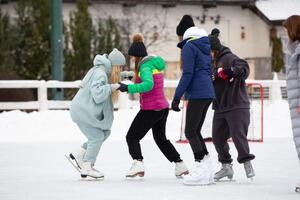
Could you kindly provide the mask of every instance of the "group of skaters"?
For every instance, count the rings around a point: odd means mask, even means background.
[[[233,160],[229,152],[228,139],[231,137],[238,154],[237,161],[244,166],[246,177],[253,178],[255,174],[251,162],[255,157],[250,151],[247,136],[250,119],[250,104],[245,81],[249,74],[249,66],[246,61],[238,57],[227,47],[221,44],[219,37],[220,30],[214,28],[209,35],[204,29],[195,26],[191,16],[184,15],[177,27],[177,31],[180,41],[177,46],[181,49],[182,67],[182,75],[175,92],[171,107],[173,111],[180,112],[179,103],[183,99],[188,100],[186,115],[185,135],[188,140],[193,153],[195,164],[194,170],[189,170],[172,143],[166,137],[166,123],[169,112],[169,104],[164,94],[164,70],[166,66],[165,61],[160,56],[149,55],[144,44],[143,36],[139,34],[134,35],[128,53],[134,64],[134,84],[125,84],[120,81],[120,67],[126,64],[125,57],[119,50],[115,49],[107,55],[96,55],[93,62],[93,66],[82,80],[79,90],[71,102],[70,112],[72,119],[87,138],[87,142],[83,144],[79,150],[70,153],[67,157],[80,173],[82,178],[89,177],[100,179],[104,178],[104,174],[93,167],[101,146],[110,134],[113,121],[113,104],[119,91],[131,94],[139,93],[140,103],[140,109],[133,120],[126,136],[129,153],[134,161],[125,176],[129,179],[134,179],[144,177],[145,171],[140,142],[150,129],[152,130],[154,141],[167,159],[175,164],[175,177],[182,178],[185,185],[208,185],[225,178],[232,179],[234,174],[232,164]],[[218,161],[222,164],[220,170],[215,172],[207,147],[201,133],[201,129],[211,102],[214,111],[212,127],[212,138],[218,157]],[[290,38],[296,45],[292,53],[296,54],[296,64],[300,70],[299,61],[300,48],[299,43],[299,34],[300,26],[298,21],[298,32],[294,41]],[[300,135],[298,131],[295,136],[299,154]],[[299,116],[294,117],[295,121],[299,121]],[[289,25],[289,18],[285,23]],[[300,111],[298,103],[296,108]]]

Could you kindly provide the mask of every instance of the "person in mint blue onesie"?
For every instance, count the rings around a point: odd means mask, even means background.
[[[112,93],[119,88],[119,83],[114,84],[110,83],[110,76],[113,68],[125,65],[125,58],[123,54],[115,48],[108,56],[107,54],[101,55],[96,55],[93,61],[93,66],[87,73],[83,79],[79,90],[73,99],[70,106],[70,112],[72,120],[75,122],[81,131],[87,138],[87,142],[83,144],[81,148],[77,151],[70,153],[67,157],[81,174],[82,178],[90,177],[95,178],[104,178],[104,174],[94,168],[97,156],[104,141],[107,139],[111,132],[110,130],[113,122],[113,103],[111,97]]]

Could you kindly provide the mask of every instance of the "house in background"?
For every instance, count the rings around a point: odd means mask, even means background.
[[[256,5],[253,9],[253,13],[254,12],[264,20],[271,28],[274,27],[277,31],[278,37],[280,37],[282,41],[283,47],[284,61],[286,65],[289,61],[289,57],[287,47],[288,40],[288,36],[283,26],[282,25],[283,21],[292,15],[299,15],[300,13],[300,1],[298,0],[265,0],[261,1],[256,1]],[[285,79],[285,68],[283,68],[283,69],[278,75],[280,79]]]
[[[285,45],[287,38],[286,33],[281,25],[283,20],[292,14],[300,13],[300,1],[294,0],[285,0],[284,3],[280,0],[175,0],[171,1],[165,0],[89,0],[89,12],[94,19],[106,19],[110,17],[117,20],[121,31],[125,47],[129,45],[131,36],[134,32],[142,32],[145,36],[145,42],[148,47],[149,53],[160,55],[165,59],[168,65],[166,76],[169,79],[178,79],[180,75],[179,61],[180,55],[180,50],[176,47],[178,40],[176,33],[176,27],[183,15],[188,14],[192,16],[196,25],[207,30],[209,32],[215,27],[221,30],[220,38],[222,43],[231,48],[231,50],[239,56],[248,60],[251,70],[250,79],[272,79],[271,64],[271,53],[270,30],[273,26],[277,28],[279,36],[283,39]],[[70,12],[76,8],[75,0],[63,0],[63,12],[64,20],[68,20]],[[13,16],[14,10],[14,1],[6,0],[7,4],[0,5]]]

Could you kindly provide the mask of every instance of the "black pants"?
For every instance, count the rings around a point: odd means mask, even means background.
[[[208,108],[212,101],[211,99],[198,99],[196,100],[189,100],[187,108],[186,117],[185,135],[188,140],[193,152],[195,160],[202,160],[208,153],[206,146],[201,133],[202,126],[204,122]]]
[[[232,159],[229,150],[229,146],[227,140],[231,137],[234,144],[236,148],[238,153],[238,157],[237,159],[239,163],[243,163],[251,160],[255,158],[255,156],[249,153],[249,146],[247,138],[248,128],[250,121],[250,114],[249,109],[238,109],[230,111],[219,113],[215,113],[213,119],[213,127],[212,131],[213,141],[216,150],[218,154],[218,158],[221,163],[231,163]]]
[[[180,156],[170,141],[166,137],[165,130],[166,132],[166,123],[169,111],[169,109],[167,108],[159,111],[147,110],[140,110],[134,119],[128,131],[126,138],[130,154],[133,159],[138,159],[142,160],[143,158],[140,145],[140,141],[147,133],[151,128],[153,133],[153,137],[156,143],[160,150],[170,162],[176,162],[181,160]]]

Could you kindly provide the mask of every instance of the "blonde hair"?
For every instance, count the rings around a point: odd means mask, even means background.
[[[113,84],[121,82],[120,81],[120,77],[121,67],[119,66],[114,66],[113,65],[111,74],[110,78],[110,82]],[[116,103],[118,99],[119,93],[119,91],[117,90],[113,92],[111,96],[113,103]]]

